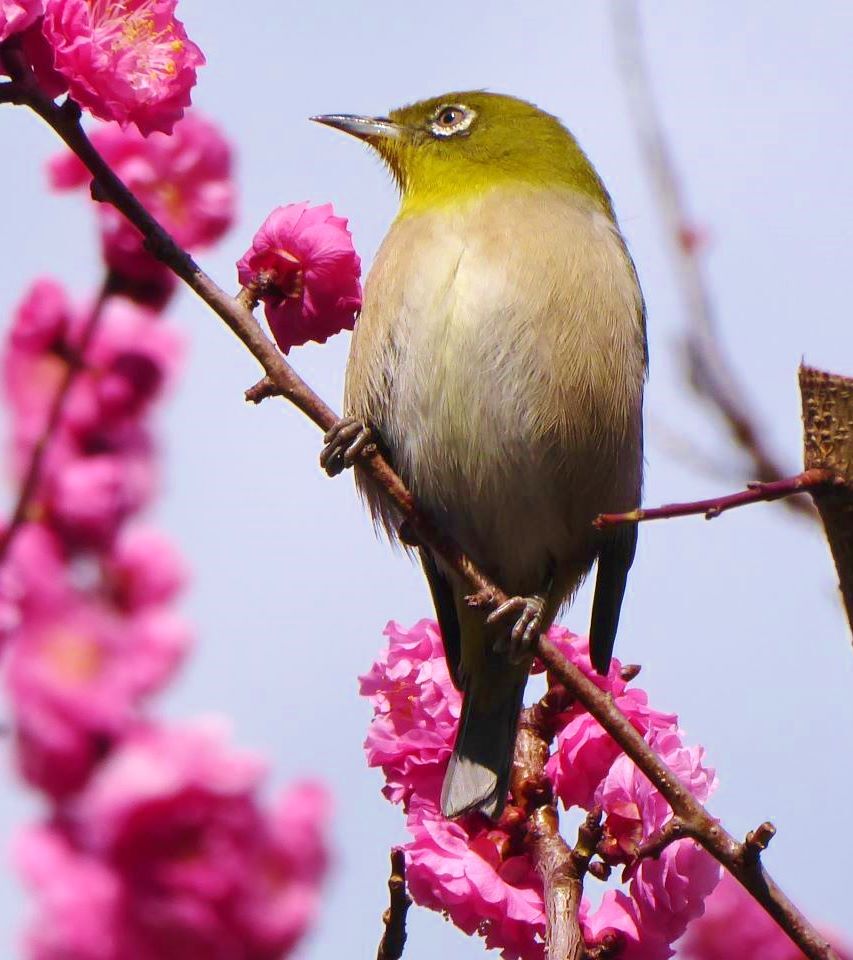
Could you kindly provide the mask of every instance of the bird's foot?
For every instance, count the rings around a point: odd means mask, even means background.
[[[320,465],[330,477],[334,477],[353,465],[362,454],[376,449],[370,428],[354,417],[346,417],[338,420],[324,436],[324,447],[320,456]]]
[[[533,651],[544,621],[545,599],[537,594],[527,597],[517,596],[509,598],[487,617],[487,624],[495,624],[512,614],[518,614],[511,631],[501,637],[495,642],[494,649],[499,653],[505,653],[511,662],[520,663],[530,656]]]

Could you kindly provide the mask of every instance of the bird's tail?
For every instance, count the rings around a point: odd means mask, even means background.
[[[517,727],[527,675],[527,667],[522,671],[504,661],[500,665],[500,675],[490,676],[491,670],[469,677],[465,685],[461,717],[454,749],[445,775],[441,797],[441,809],[445,817],[454,818],[477,809],[493,819],[499,817],[505,805],[513,759]]]

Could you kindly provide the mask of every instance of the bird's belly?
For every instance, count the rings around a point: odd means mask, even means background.
[[[640,413],[644,370],[640,305],[633,272],[617,237],[605,219],[568,205],[557,210],[525,206],[514,217],[503,200],[468,217],[411,224],[404,221],[379,255],[365,293],[365,311],[354,344],[355,367],[348,375],[348,404],[377,427],[396,468],[421,505],[479,563],[510,591],[527,593],[541,589],[553,566],[578,571],[574,584],[594,559],[596,540],[592,521],[597,513],[635,506],[639,493],[641,465]],[[380,323],[392,333],[380,364],[368,364],[357,351],[375,349]]]

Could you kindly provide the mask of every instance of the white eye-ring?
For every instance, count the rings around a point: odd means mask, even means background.
[[[435,136],[445,138],[463,133],[469,129],[476,117],[475,111],[461,104],[444,104],[436,111],[433,119],[430,124],[430,130]]]

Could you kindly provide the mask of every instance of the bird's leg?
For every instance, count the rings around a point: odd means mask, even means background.
[[[352,466],[361,454],[367,451],[370,446],[375,446],[371,429],[355,417],[344,417],[337,421],[324,436],[324,447],[320,456],[320,465],[330,477],[338,475],[345,469]]]
[[[487,624],[495,624],[512,614],[516,614],[516,620],[510,632],[501,635],[495,642],[494,648],[496,652],[505,654],[512,663],[520,663],[530,656],[534,648],[543,624],[547,597],[553,587],[553,570],[549,569],[543,591],[539,594],[511,597],[489,614],[486,620]]]

